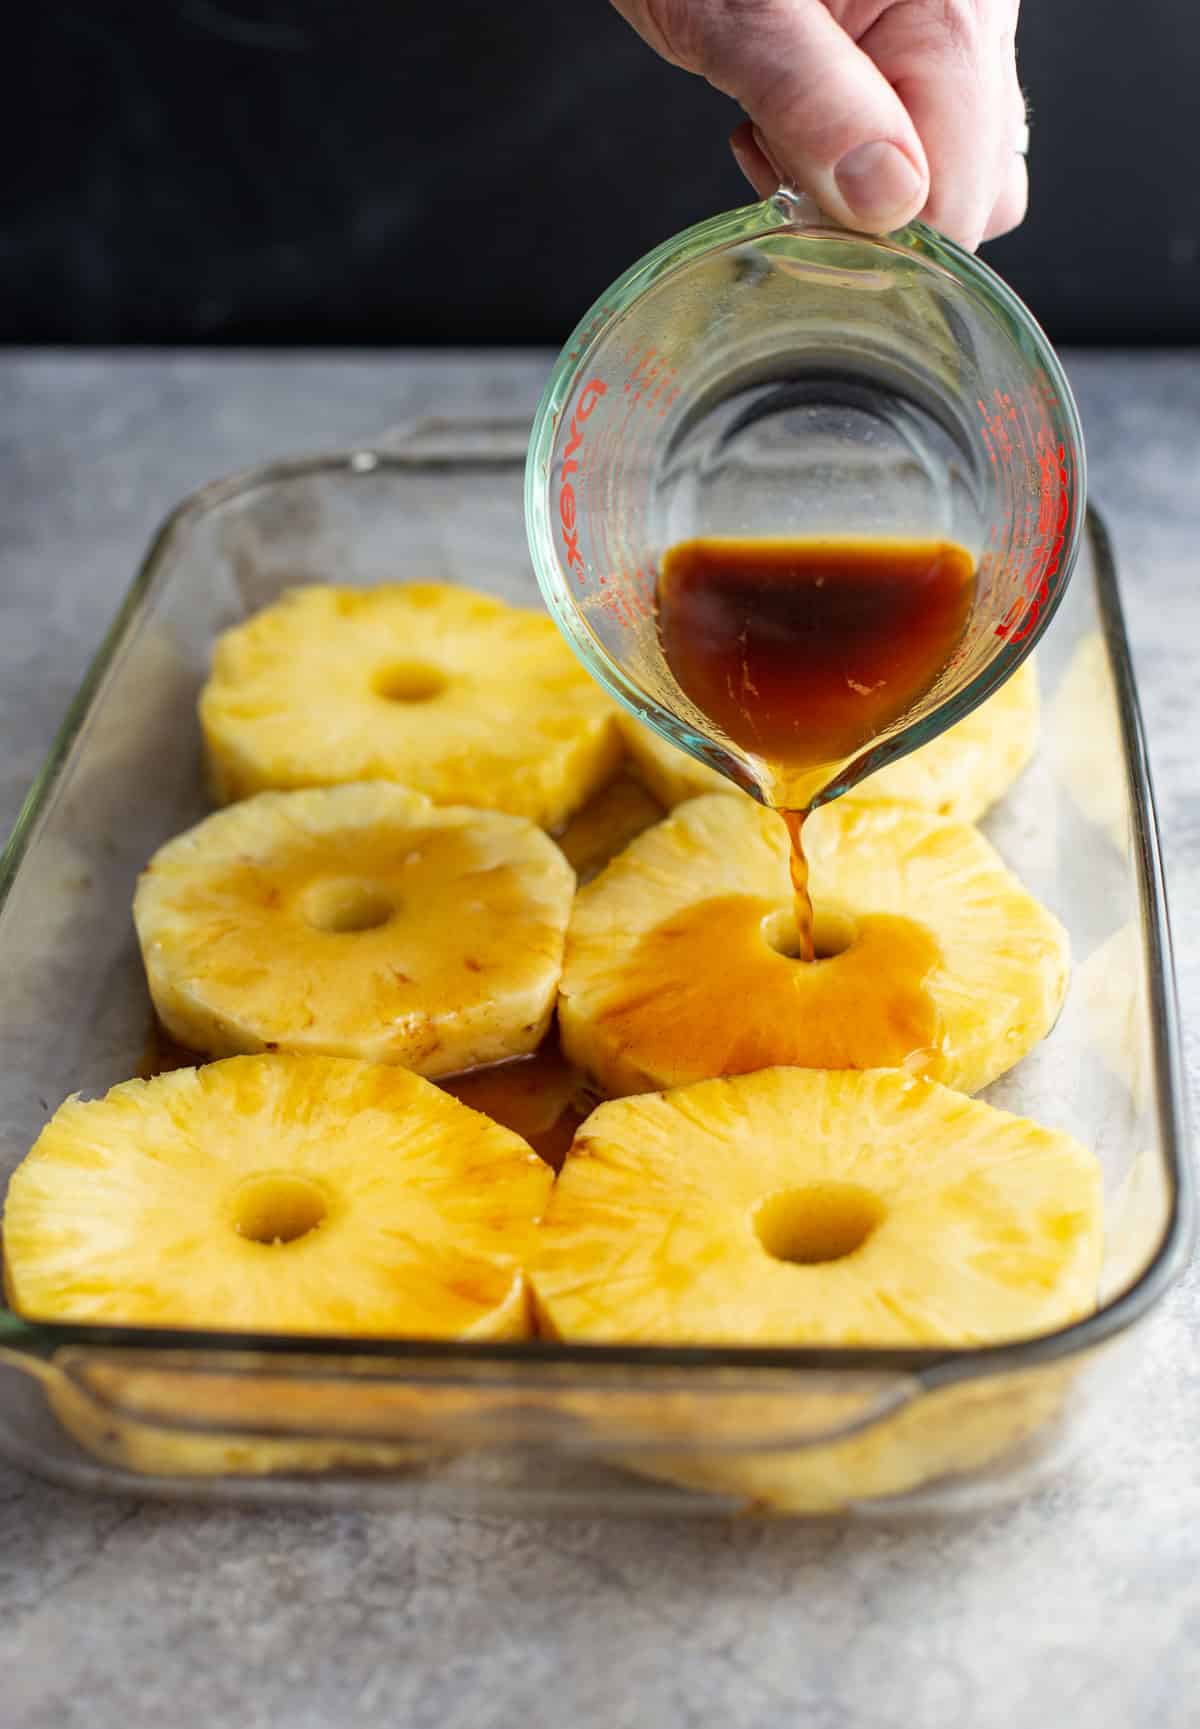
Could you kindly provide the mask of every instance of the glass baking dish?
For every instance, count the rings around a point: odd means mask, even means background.
[[[1094,514],[1074,579],[1039,656],[1044,728],[1038,759],[984,825],[997,846],[1070,929],[1075,961],[1069,1002],[1052,1036],[986,1097],[1075,1134],[1095,1149],[1105,1168],[1108,1248],[1098,1310],[1057,1334],[1001,1346],[955,1350],[686,1349],[334,1339],[30,1324],[0,1310],[0,1446],[12,1461],[70,1484],[210,1497],[303,1498],[455,1508],[806,1512],[963,1506],[1027,1484],[1086,1435],[1120,1377],[1118,1343],[1145,1319],[1184,1265],[1193,1221],[1172,965],[1152,792],[1109,543]],[[158,535],[71,710],[0,862],[0,1163],[6,1180],[55,1106],[70,1092],[96,1093],[142,1070],[152,1023],[129,913],[136,875],[153,849],[204,813],[195,705],[215,634],[299,582],[462,581],[537,606],[521,515],[524,426],[429,424],[368,449],[274,464],[205,488],[174,511]]]

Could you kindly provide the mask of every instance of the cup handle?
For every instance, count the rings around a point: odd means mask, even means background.
[[[839,227],[834,219],[826,215],[811,196],[798,190],[786,182],[781,182],[772,196],[766,202],[774,215],[789,225],[799,228],[814,227]]]

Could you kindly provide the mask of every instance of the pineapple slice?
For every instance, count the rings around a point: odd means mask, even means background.
[[[478,1420],[486,1394],[439,1384],[436,1375],[421,1383],[418,1364],[393,1365],[401,1378],[406,1367],[415,1382],[394,1384],[378,1375],[379,1364],[366,1354],[341,1360],[342,1374],[329,1378],[305,1373],[305,1358],[275,1359],[268,1369],[261,1359],[252,1374],[162,1365],[161,1360],[139,1361],[140,1352],[71,1364],[71,1376],[49,1381],[46,1395],[59,1419],[78,1444],[109,1467],[139,1475],[256,1477],[270,1474],[307,1475],[354,1471],[411,1473],[449,1464],[463,1443],[448,1442],[446,1432]]]
[[[668,810],[685,801],[710,793],[738,794],[741,790],[717,771],[671,743],[653,729],[622,708],[618,714],[618,723],[632,768],[645,786],[662,807]]]
[[[343,1059],[279,1055],[238,1058],[119,1085],[98,1101],[67,1100],[56,1112],[10,1181],[3,1217],[7,1290],[12,1307],[30,1318],[279,1331],[442,1337],[517,1337],[527,1332],[527,1297],[522,1266],[553,1175],[522,1140],[407,1071]]]
[[[192,1050],[218,1055],[278,1048],[371,1058],[435,1077],[525,1054],[536,1048],[551,1021],[574,885],[573,873],[555,844],[531,823],[502,813],[435,807],[420,793],[381,782],[287,793],[266,793],[214,814],[159,850],[140,879],[134,902],[134,916],[154,1005],[169,1034]]]
[[[965,822],[975,822],[1006,792],[1032,758],[1037,739],[1039,708],[1037,676],[1033,660],[1027,660],[989,700],[942,734],[853,787],[852,796],[858,802],[896,802],[910,804]],[[648,789],[668,809],[690,798],[713,792],[736,793],[734,785],[623,711],[619,721],[631,761]]]
[[[908,755],[889,764],[852,789],[855,800],[885,800],[909,804],[964,822],[976,822],[1004,795],[1032,760],[1037,745],[1040,706],[1036,666],[1028,658],[987,701],[942,733]]]
[[[601,1105],[582,1127],[551,1195],[530,1272],[540,1329],[562,1339],[677,1344],[815,1345],[831,1347],[969,1345],[1016,1339],[1062,1327],[1095,1308],[1102,1249],[1102,1181],[1097,1159],[1073,1140],[919,1078],[892,1071],[824,1073],[782,1068]]]
[[[367,779],[395,780],[425,793],[439,804],[468,804],[523,816],[546,828],[559,826],[616,770],[622,751],[611,704],[573,658],[549,616],[512,607],[470,589],[438,584],[405,584],[362,590],[317,586],[295,590],[219,639],[200,707],[211,788],[221,804],[267,789],[310,787]]]
[[[819,960],[808,964],[788,957],[795,940],[785,828],[778,816],[745,798],[709,797],[690,801],[640,837],[575,899],[558,1005],[564,1053],[615,1096],[779,1065],[835,1069],[905,1066],[972,1093],[1015,1064],[1054,1024],[1067,986],[1068,946],[1065,930],[1020,886],[978,831],[909,807],[838,802],[817,812],[806,828]]]

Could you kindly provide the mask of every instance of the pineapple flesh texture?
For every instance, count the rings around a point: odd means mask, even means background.
[[[262,794],[216,813],[160,849],[139,880],[133,913],[155,1009],[170,1035],[189,1049],[219,1056],[275,1048],[367,1058],[438,1076],[527,1054],[539,1044],[551,1021],[574,885],[574,874],[554,843],[530,822],[500,813],[435,806],[421,794],[381,782],[299,792]]]
[[[577,663],[548,615],[512,607],[471,589],[431,583],[391,585],[369,590],[316,586],[296,590],[220,638],[199,707],[210,783],[216,801],[223,804],[268,789],[290,789],[375,779],[393,780],[425,793],[439,804],[466,804],[520,815],[546,828],[557,827],[615,772],[621,757],[620,738],[610,702]]]
[[[1032,760],[1037,744],[1040,708],[1036,666],[1029,658],[1012,674],[994,695],[961,720],[908,755],[890,763],[852,789],[854,799],[908,803],[961,822],[977,822],[1005,794]]]
[[[977,830],[909,807],[840,801],[815,813],[805,830],[819,959],[805,964],[786,952],[794,935],[786,830],[777,815],[744,798],[708,797],[689,801],[639,838],[575,899],[558,1002],[563,1050],[612,1097],[781,1065],[832,1070],[905,1066],[972,1093],[1015,1064],[1052,1027],[1066,992],[1068,939],[1059,923],[1024,890]]]
[[[529,1329],[524,1267],[534,1222],[545,1206],[552,1174],[522,1140],[407,1071],[343,1059],[278,1055],[238,1058],[119,1085],[98,1101],[67,1100],[56,1112],[10,1182],[4,1213],[5,1278],[10,1304],[28,1318],[264,1331],[439,1337],[520,1337]]]
[[[1038,735],[1039,699],[1036,668],[1028,659],[987,702],[938,736],[854,786],[851,796],[858,802],[900,802],[965,822],[975,822],[1004,795],[1032,758]],[[736,793],[733,784],[622,711],[619,722],[632,763],[646,786],[666,809],[706,793]]]
[[[829,1073],[775,1069],[601,1105],[583,1125],[553,1190],[530,1271],[540,1329],[563,1339],[626,1342],[829,1346],[966,1346],[1021,1338],[1060,1328],[1094,1309],[1102,1252],[1102,1181],[1097,1159],[1072,1140],[921,1078],[890,1071]]]

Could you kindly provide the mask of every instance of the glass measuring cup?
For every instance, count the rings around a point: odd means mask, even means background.
[[[813,803],[824,802],[953,723],[993,693],[1026,657],[1055,610],[1075,560],[1085,508],[1085,460],[1077,410],[1054,351],[1026,308],[986,265],[919,223],[884,239],[830,227],[813,205],[784,189],[769,201],[716,217],[670,240],[630,268],[580,322],[554,368],[534,421],[526,470],[526,523],[533,563],[543,595],[566,638],[592,674],[641,720],[766,803],[782,803],[770,768],[695,707],[667,665],[656,625],[656,581],[660,557],[673,545],[699,538],[857,538],[958,543],[976,560],[972,605],[962,638],[930,690],[850,758],[826,765]]]

